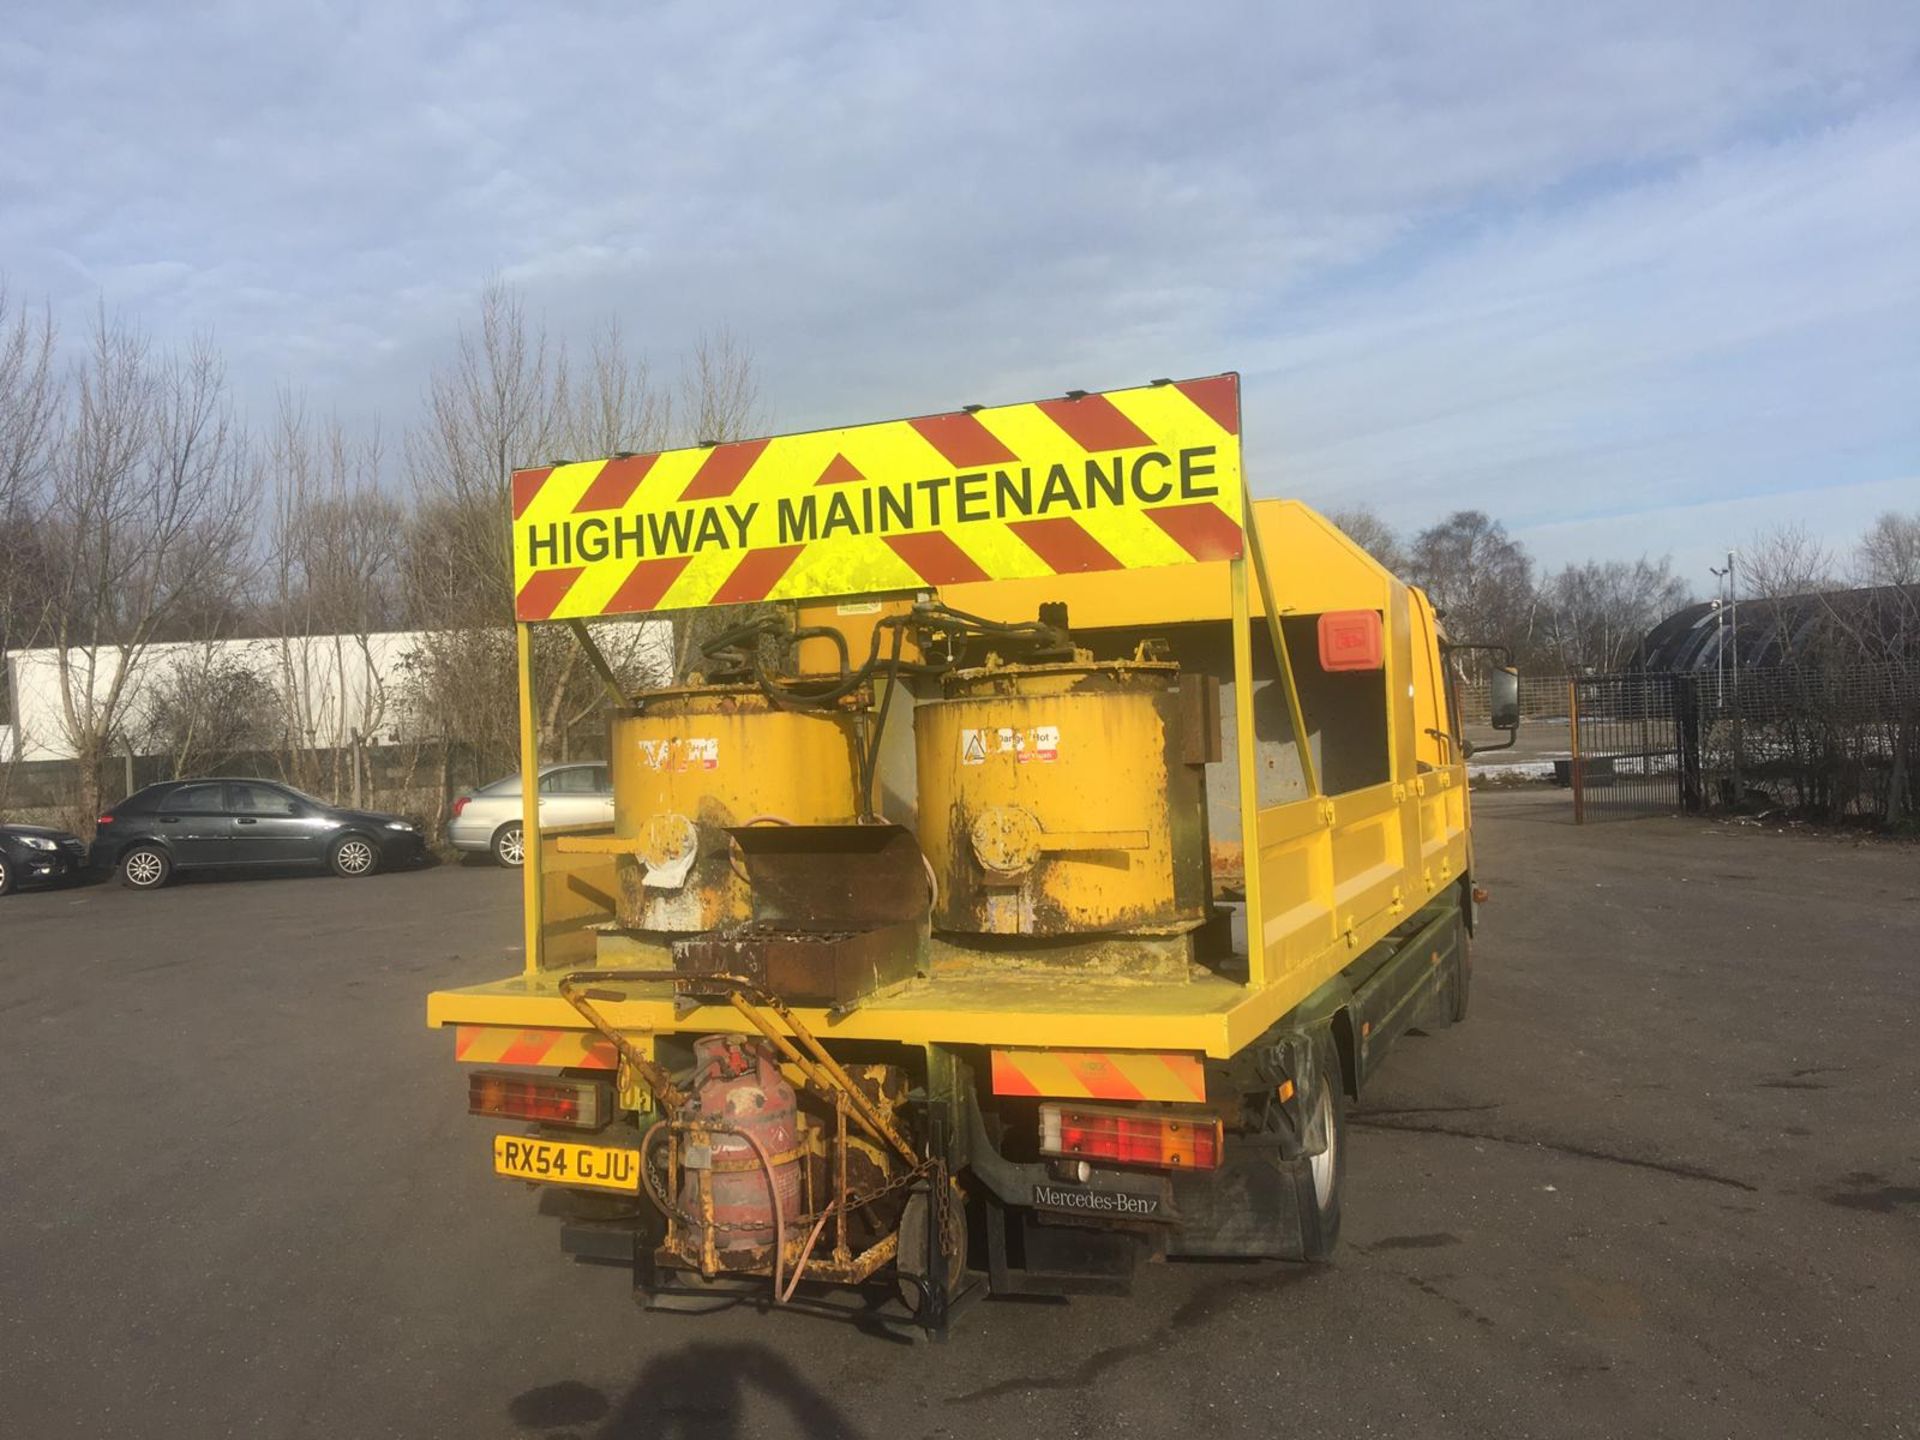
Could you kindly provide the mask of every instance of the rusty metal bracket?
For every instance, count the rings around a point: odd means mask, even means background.
[[[884,1111],[871,1105],[846,1073],[797,1017],[778,999],[760,991],[756,1000],[779,1016],[811,1055],[810,1062],[760,1014],[755,1002],[747,998],[744,990],[756,988],[736,977],[703,977],[731,981],[737,986],[728,996],[729,1003],[828,1095],[844,1094],[850,1112],[875,1138],[891,1146],[910,1166],[919,1164],[920,1158]]]
[[[619,1000],[625,998],[617,993],[578,988],[597,980],[637,978],[644,972],[624,973],[583,971],[564,975],[558,983],[558,993],[600,1034],[609,1040],[621,1057],[654,1094],[663,1111],[679,1110],[692,1098],[676,1084],[667,1070],[643,1054],[596,1009],[593,1000]]]
[[[592,1000],[621,1000],[619,993],[576,988],[587,985],[674,983],[685,1000],[697,998],[688,990],[717,991],[829,1100],[844,1092],[852,1117],[877,1140],[895,1150],[910,1166],[918,1166],[921,1158],[883,1110],[872,1105],[820,1042],[786,1004],[748,978],[724,973],[691,974],[673,970],[589,970],[570,973],[559,981],[559,992],[597,1031],[607,1037],[660,1099],[664,1110],[676,1110],[690,1100],[662,1067],[638,1053],[593,1006]],[[784,1035],[760,1011],[772,1010],[792,1034]]]
[[[565,622],[617,709],[629,705],[629,700],[622,690],[616,675],[593,639],[586,625],[582,620],[575,618]]]

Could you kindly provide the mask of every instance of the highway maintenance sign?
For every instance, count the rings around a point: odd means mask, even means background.
[[[1238,375],[1227,375],[859,426],[525,470],[512,476],[516,613],[521,621],[580,618],[715,605],[931,588],[948,584],[1233,559],[1241,553],[1243,512]]]

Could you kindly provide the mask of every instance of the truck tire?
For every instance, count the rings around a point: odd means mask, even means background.
[[[1310,1122],[1311,1128],[1325,1134],[1327,1143],[1321,1154],[1295,1162],[1295,1187],[1303,1260],[1318,1263],[1330,1261],[1337,1246],[1341,1224],[1341,1202],[1344,1185],[1346,1137],[1346,1094],[1337,1052],[1330,1033],[1323,1031],[1315,1044],[1315,1113]]]
[[[1450,1019],[1454,1023],[1462,1022],[1467,1018],[1469,1005],[1469,994],[1472,972],[1471,941],[1463,926],[1459,934],[1449,988]]]
[[[942,1216],[943,1233],[939,1247],[946,1266],[944,1275],[929,1275],[928,1233],[932,1197],[926,1188],[917,1188],[910,1197],[901,1218],[896,1264],[900,1294],[910,1311],[918,1315],[935,1286],[941,1287],[947,1300],[958,1293],[964,1280],[967,1250],[966,1199],[957,1182],[949,1181],[950,1191]]]

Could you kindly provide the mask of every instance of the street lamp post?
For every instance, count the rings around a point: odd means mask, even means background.
[[[1732,733],[1731,771],[1734,803],[1737,807],[1743,796],[1741,778],[1742,734],[1739,686],[1740,677],[1738,644],[1736,552],[1731,549],[1727,552],[1727,563],[1724,570],[1709,566],[1710,572],[1724,581],[1726,594],[1723,606],[1717,607],[1727,642],[1719,648],[1726,656],[1731,675]]]

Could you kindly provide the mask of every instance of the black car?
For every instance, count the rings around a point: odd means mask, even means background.
[[[95,870],[116,871],[125,886],[150,890],[165,884],[175,871],[266,866],[331,867],[339,875],[358,878],[384,866],[418,863],[425,855],[421,826],[401,816],[339,808],[276,782],[253,779],[209,778],[156,784],[136,792],[99,817],[90,857]]]
[[[87,867],[87,847],[77,836],[52,828],[20,824],[0,824],[0,897],[23,885],[34,883],[61,883],[83,878]]]

